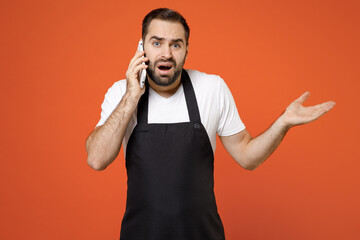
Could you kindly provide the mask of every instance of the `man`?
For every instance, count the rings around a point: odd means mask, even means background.
[[[128,177],[128,187],[126,209],[122,223],[120,239],[130,240],[135,239],[181,239],[212,240],[225,239],[222,223],[218,214],[213,189],[213,166],[216,134],[218,134],[223,145],[230,154],[243,168],[252,170],[259,166],[277,147],[289,129],[293,126],[313,121],[331,109],[335,103],[329,102],[310,107],[303,107],[302,103],[309,97],[308,91],[288,106],[286,110],[267,131],[253,139],[241,121],[229,89],[220,77],[191,70],[183,70],[188,51],[189,27],[181,15],[171,9],[156,9],[149,13],[143,20],[142,38],[145,51],[136,53],[130,62],[125,79],[115,83],[106,94],[102,109],[101,120],[85,142],[88,155],[88,165],[97,170],[104,170],[116,157],[123,143]],[[147,84],[142,90],[139,83],[139,72],[142,68],[147,70]]]

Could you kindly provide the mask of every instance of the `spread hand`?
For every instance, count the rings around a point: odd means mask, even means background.
[[[326,102],[313,106],[305,107],[302,105],[305,101],[310,96],[310,92],[306,92],[303,94],[297,99],[289,105],[283,115],[283,119],[286,125],[290,127],[294,126],[308,123],[313,121],[317,119],[329,111],[335,104],[335,102],[331,101]]]

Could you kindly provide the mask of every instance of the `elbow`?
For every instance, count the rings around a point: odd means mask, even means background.
[[[251,161],[247,161],[244,159],[240,160],[235,161],[240,165],[240,166],[246,170],[252,171],[256,169],[259,165],[249,162]]]
[[[87,164],[93,169],[97,171],[101,171],[106,169],[109,164],[116,158],[116,156],[112,157],[97,151],[93,151],[95,150],[93,148],[90,152],[90,149],[87,149],[88,156],[87,159]]]
[[[93,157],[89,155],[87,159],[87,164],[93,169],[97,171],[101,171],[105,169],[106,169],[107,165],[102,164],[102,162],[93,158]]]
[[[88,156],[87,159],[87,164],[93,169],[99,171],[106,169],[107,165],[103,163],[105,162],[103,161],[101,161],[100,157],[93,154],[95,153],[89,149],[87,144],[86,148]]]
[[[88,155],[87,160],[87,164],[93,169],[99,171],[104,170],[107,166],[106,164],[105,166],[99,157],[100,156],[96,156],[96,151],[92,150],[90,144],[91,146],[91,143],[90,136],[89,136],[86,141],[85,145],[87,154]]]
[[[251,171],[255,170],[258,166],[254,165],[247,165],[242,167],[245,169]]]

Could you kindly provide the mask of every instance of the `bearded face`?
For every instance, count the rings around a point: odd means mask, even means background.
[[[188,48],[185,38],[185,30],[181,23],[177,22],[166,21],[158,19],[153,19],[148,28],[148,32],[144,40],[144,48],[147,58],[149,59],[147,73],[149,78],[156,84],[160,86],[169,86],[179,79],[186,59]]]
[[[179,77],[182,71],[185,61],[185,57],[181,62],[177,63],[173,58],[167,60],[163,59],[157,60],[154,62],[149,61],[149,66],[147,70],[147,73],[152,81],[154,81],[157,85],[162,86],[169,86],[176,81]]]

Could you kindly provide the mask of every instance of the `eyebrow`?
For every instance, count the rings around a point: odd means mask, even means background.
[[[153,39],[160,41],[162,41],[166,39],[161,37],[156,36],[152,36],[150,39],[150,40]],[[177,42],[178,43],[179,42],[184,43],[184,40],[182,38],[178,38],[176,39],[171,39],[171,42]]]

